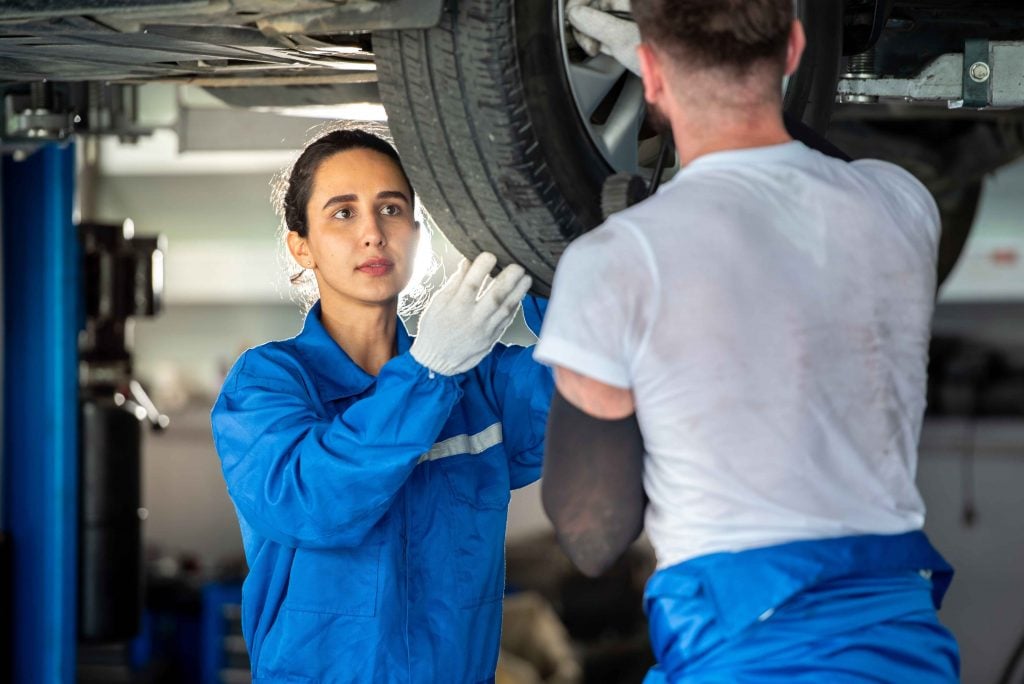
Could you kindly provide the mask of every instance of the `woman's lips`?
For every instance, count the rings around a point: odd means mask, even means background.
[[[394,268],[394,264],[387,260],[379,259],[375,259],[362,263],[357,270],[373,277],[379,277],[389,274]]]

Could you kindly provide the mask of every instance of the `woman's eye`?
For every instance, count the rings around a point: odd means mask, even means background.
[[[347,208],[343,208],[338,211],[334,214],[334,217],[340,219],[348,219],[352,217],[353,213],[351,209]]]
[[[401,214],[401,209],[396,205],[386,205],[381,208],[380,213],[386,216],[397,216]]]

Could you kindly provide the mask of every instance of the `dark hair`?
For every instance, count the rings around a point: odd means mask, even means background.
[[[665,51],[674,58],[699,68],[720,67],[743,73],[761,61],[781,64],[784,60],[794,12],[794,0],[632,0],[631,9],[644,39]]]
[[[289,231],[294,231],[303,237],[308,237],[308,229],[306,209],[312,191],[313,179],[322,162],[336,154],[354,149],[366,149],[380,153],[394,161],[412,193],[412,185],[395,148],[388,142],[375,134],[359,129],[342,129],[333,131],[315,140],[306,147],[294,164],[288,176],[287,185],[283,200],[283,215],[285,225]]]

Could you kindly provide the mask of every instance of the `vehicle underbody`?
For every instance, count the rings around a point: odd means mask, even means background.
[[[137,123],[135,88],[144,83],[167,82],[200,86],[230,105],[271,107],[382,102],[388,110],[393,135],[428,210],[459,249],[468,254],[486,249],[526,265],[543,293],[566,242],[600,222],[600,192],[605,179],[616,171],[652,177],[660,142],[647,122],[638,82],[613,59],[581,53],[565,23],[564,0],[470,0],[298,1],[250,0],[21,0],[0,5],[0,93],[5,111],[0,146],[25,148],[77,134],[116,135],[130,139],[146,133]],[[807,60],[787,92],[787,108],[856,156],[882,156],[910,168],[929,185],[943,208],[947,226],[942,263],[951,268],[968,233],[984,176],[1024,154],[1024,6],[1012,0],[805,0],[798,5],[811,39]]]

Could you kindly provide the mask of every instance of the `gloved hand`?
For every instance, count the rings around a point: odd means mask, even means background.
[[[630,0],[567,0],[566,15],[573,28],[578,43],[589,55],[594,56],[602,52],[613,57],[636,75],[640,75],[639,59],[636,53],[636,48],[641,42],[639,30],[635,22],[617,16],[612,12],[628,14],[630,10]]]
[[[415,360],[430,370],[443,375],[456,375],[474,368],[491,350],[514,318],[520,301],[531,287],[532,281],[521,266],[511,265],[505,268],[481,294],[481,287],[498,260],[493,254],[483,253],[470,264],[465,260],[456,272],[433,297],[420,319],[418,333],[409,351]]]

